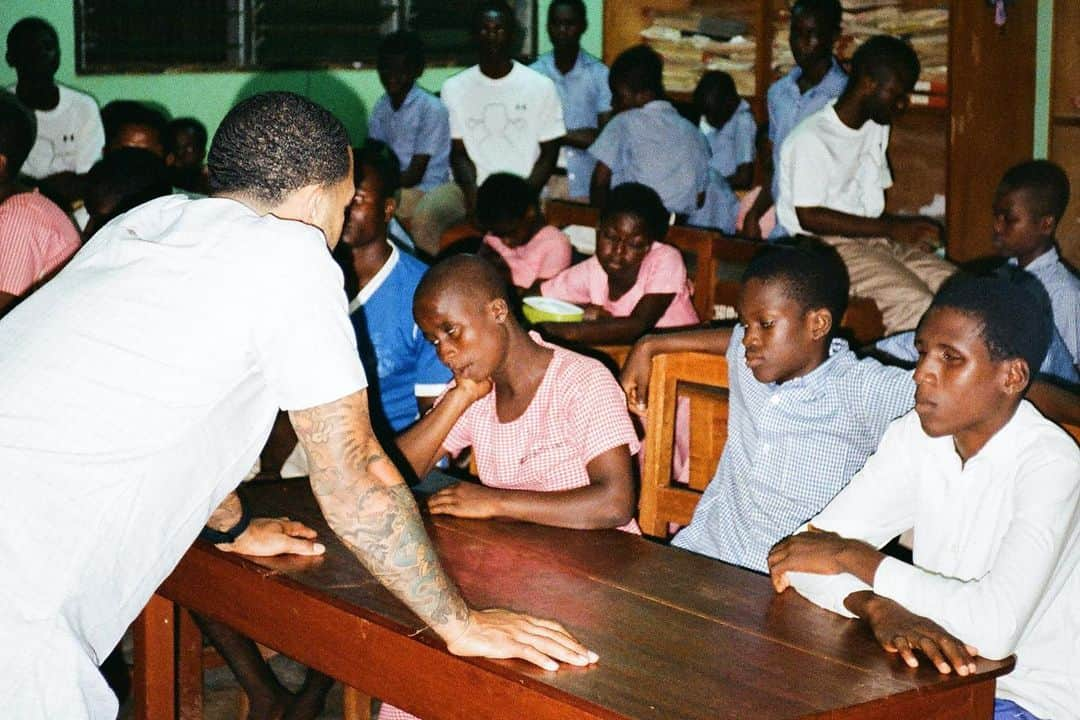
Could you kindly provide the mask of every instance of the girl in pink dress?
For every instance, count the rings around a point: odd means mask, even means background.
[[[516,288],[529,289],[539,282],[551,278],[570,266],[572,253],[570,239],[556,227],[547,224],[540,208],[537,193],[523,178],[507,173],[497,173],[488,177],[478,190],[476,210],[477,225],[485,231],[482,254],[497,265],[506,264],[512,283]]]
[[[668,227],[668,214],[655,190],[638,183],[624,183],[611,192],[597,229],[596,255],[567,269],[540,286],[542,295],[586,306],[585,320],[572,323],[544,323],[542,330],[548,334],[584,344],[629,344],[657,327],[664,328],[697,324],[699,319],[693,307],[686,269],[679,249],[662,243]]]
[[[636,503],[633,458],[640,448],[618,381],[597,361],[541,341],[536,333],[526,333],[510,312],[509,298],[497,270],[481,258],[460,254],[434,266],[422,280],[414,300],[414,317],[427,338],[436,346],[440,358],[454,373],[454,383],[431,411],[398,437],[398,447],[419,477],[426,475],[442,458],[472,446],[481,483],[462,482],[437,492],[428,501],[429,512],[470,518],[516,520],[577,529],[617,528],[638,533],[633,516]],[[399,720],[413,717],[398,708],[383,705],[380,720]]]

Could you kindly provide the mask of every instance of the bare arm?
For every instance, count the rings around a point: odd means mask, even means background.
[[[1045,415],[1056,422],[1076,425],[1080,425],[1080,395],[1046,381],[1035,380],[1030,385],[1026,394],[1027,399]]]
[[[295,448],[297,443],[297,438],[287,413],[279,412],[273,425],[265,447],[260,454],[260,471],[256,479],[267,479],[279,477],[283,465]]]
[[[822,207],[796,207],[796,214],[802,228],[810,233],[820,235],[839,235],[847,237],[886,237],[930,251],[941,245],[941,226],[931,219],[920,216],[897,216],[884,214],[876,218],[858,216]]]
[[[427,501],[431,513],[481,519],[496,518],[578,529],[599,529],[620,527],[633,518],[635,499],[632,460],[628,447],[624,445],[604,452],[591,460],[586,466],[590,482],[585,486],[569,490],[549,492],[498,489],[467,482],[459,483],[436,493]]]
[[[774,205],[774,199],[771,192],[771,177],[765,177],[759,192],[744,218],[741,232],[741,236],[749,240],[761,240],[760,218]]]
[[[590,204],[597,207],[604,207],[610,190],[612,175],[611,169],[601,161],[597,161],[593,173],[590,183]]]
[[[568,130],[562,141],[564,145],[579,149],[587,150],[590,145],[595,141],[599,134],[599,129],[595,128],[579,128]]]
[[[491,386],[490,382],[480,384],[470,380],[458,378],[455,386],[445,394],[441,402],[411,426],[398,435],[397,446],[419,478],[424,478],[446,454],[442,444],[459,418],[474,401],[488,392]]]
[[[410,188],[419,184],[422,180],[431,156],[426,154],[418,154],[413,156],[408,167],[401,173],[401,187]]]
[[[746,190],[750,188],[753,180],[753,162],[742,164],[738,166],[733,174],[726,178],[731,188],[735,190]]]
[[[726,354],[731,337],[731,328],[717,328],[648,335],[640,339],[630,351],[620,375],[620,382],[627,397],[630,411],[643,417],[647,409],[647,401],[652,358],[659,354],[679,352],[701,352],[721,355]]]
[[[554,659],[581,665],[596,661],[596,655],[586,650],[556,623],[500,610],[484,611],[470,610],[442,568],[411,495],[396,468],[389,462],[371,430],[367,407],[367,392],[363,390],[330,403],[306,410],[290,411],[290,417],[308,456],[312,488],[329,525],[369,571],[447,642],[448,649],[454,654],[493,657],[520,657],[547,669],[557,669]]]
[[[629,316],[617,318],[612,317],[568,323],[543,323],[542,327],[545,333],[571,341],[587,344],[627,344],[635,341],[647,332],[653,329],[675,297],[674,293],[658,294],[645,294],[639,301]]]
[[[559,148],[564,138],[560,137],[540,144],[540,153],[527,180],[530,185],[538,192],[543,189],[555,168],[558,158]]]
[[[477,177],[475,165],[469,156],[462,140],[453,138],[451,145],[450,162],[455,180],[462,189],[465,197],[466,209],[470,216],[474,210],[477,190]]]
[[[3,317],[9,310],[13,309],[19,300],[19,296],[4,291],[0,291],[0,317]]]

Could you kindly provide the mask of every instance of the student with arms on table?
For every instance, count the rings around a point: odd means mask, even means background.
[[[917,665],[916,651],[926,655],[941,672],[971,673],[976,654],[996,660],[1017,653],[1015,672],[999,678],[995,718],[1075,720],[1080,689],[1080,505],[1080,453],[1073,439],[1023,400],[1033,368],[1038,366],[1050,340],[1050,319],[1022,296],[1023,290],[1005,279],[956,277],[945,284],[917,328],[916,409],[894,422],[883,436],[877,451],[843,491],[799,533],[772,548],[769,567],[778,592],[790,586],[824,608],[867,621],[885,650],[899,653],[909,666]],[[914,530],[913,565],[886,557],[876,549],[906,529]]]
[[[6,560],[0,604],[0,691],[7,713],[20,718],[106,718],[116,716],[116,701],[95,666],[110,650],[206,524],[227,549],[252,554],[323,551],[305,536],[311,531],[269,519],[249,521],[235,489],[258,455],[279,408],[286,408],[314,469],[311,484],[329,525],[369,570],[461,655],[519,656],[553,670],[557,660],[583,665],[597,659],[556,624],[505,611],[469,609],[441,567],[407,488],[374,437],[368,417],[366,385],[338,269],[326,248],[340,236],[345,210],[355,193],[347,132],[329,112],[291,93],[264,93],[241,102],[223,119],[208,156],[213,197],[196,201],[173,195],[142,206],[114,221],[52,281],[6,317],[0,327],[0,460],[7,477],[8,502],[17,509],[0,528],[0,552]]]

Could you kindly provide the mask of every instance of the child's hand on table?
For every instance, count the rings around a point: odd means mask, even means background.
[[[893,240],[921,250],[928,253],[932,253],[942,246],[942,228],[938,223],[928,218],[920,216],[895,217],[890,224],[890,236]]]
[[[783,592],[790,584],[787,572],[799,572],[823,575],[850,573],[870,585],[883,556],[874,548],[867,543],[842,537],[836,533],[819,530],[810,526],[809,531],[797,533],[777,543],[769,552],[768,563],[771,578],[776,592]]]
[[[474,519],[488,519],[498,516],[497,498],[498,491],[473,482],[460,482],[437,492],[428,499],[427,506],[432,514],[443,514],[458,517]]]

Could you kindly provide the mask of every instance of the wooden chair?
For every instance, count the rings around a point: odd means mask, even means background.
[[[638,522],[646,535],[667,538],[670,523],[687,525],[704,490],[714,473],[727,438],[728,396],[728,367],[724,356],[689,352],[657,355],[652,362],[645,436],[645,464],[641,487]],[[689,485],[675,483],[672,474],[673,439],[678,398],[689,399],[690,429]]]
[[[551,199],[547,201],[543,211],[548,224],[561,228],[570,225],[579,225],[589,227],[597,227],[600,213],[599,208],[585,204],[562,200]]]

